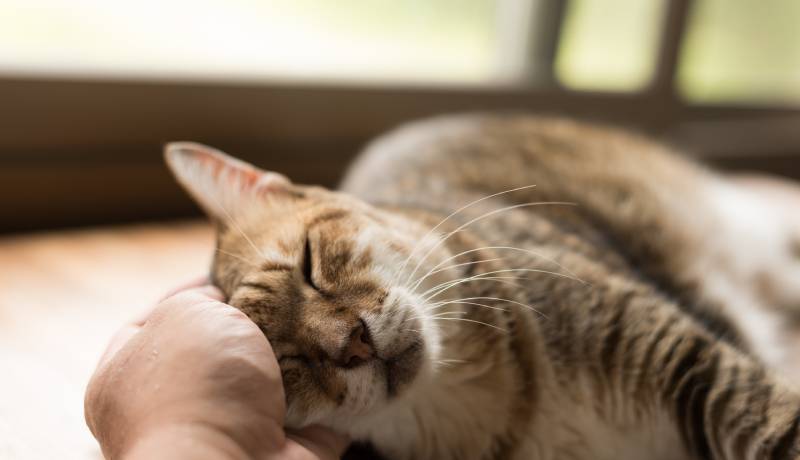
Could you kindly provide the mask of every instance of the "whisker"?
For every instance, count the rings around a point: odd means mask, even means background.
[[[435,318],[447,315],[456,314],[463,315],[468,313],[461,311],[459,312],[442,312],[435,314],[430,315],[426,314],[410,317],[403,322],[407,322],[422,319],[435,319]]]
[[[469,363],[472,361],[460,359],[440,359],[435,362],[442,363]]]
[[[258,265],[250,260],[238,254],[230,253],[232,252],[225,251],[219,248],[215,248],[216,251],[229,256],[237,259],[251,266],[252,267],[258,267]]]
[[[443,219],[428,231],[419,241],[414,247],[402,265],[398,273],[402,273],[413,255],[415,254],[418,247],[423,242],[442,225],[451,218],[468,208],[483,201],[499,196],[517,191],[536,187],[536,185],[529,185],[503,191],[489,195],[473,201],[457,209]]]
[[[512,250],[530,254],[546,261],[552,263],[572,276],[577,280],[586,285],[590,284],[581,279],[573,272],[555,260],[536,251],[528,249],[511,246],[483,246],[485,247],[476,248],[463,251],[440,262],[432,269],[436,269],[445,263],[460,256],[479,251],[486,250]],[[416,290],[425,278],[424,276],[416,281],[411,290]]]
[[[438,317],[440,318],[433,318],[434,321],[463,321],[482,325],[501,331],[507,334],[510,332],[503,328],[484,322],[467,318],[444,318]]]
[[[505,308],[488,305],[480,303],[460,300],[455,301],[450,301],[441,303],[435,307],[429,309],[429,311],[444,307],[444,306],[452,304],[463,304],[468,305],[479,306],[494,310],[502,311],[506,311]]]
[[[487,279],[491,278],[492,273],[487,272],[466,277],[458,278],[440,283],[419,294],[421,297],[425,298],[429,294],[439,289],[451,286],[459,283],[465,280],[480,279]],[[527,277],[508,277],[508,279],[527,279]]]
[[[570,276],[559,273],[546,270],[537,269],[521,268],[515,268],[511,269],[506,269],[490,271],[482,274],[476,275],[472,277],[465,279],[470,279],[479,277],[482,275],[489,275],[498,273],[517,272],[542,273],[565,278],[576,281],[580,281]],[[436,295],[449,289],[454,286],[451,285],[444,288],[439,292],[426,298],[426,300],[430,299]],[[432,290],[430,289],[421,295],[424,297]]]
[[[443,317],[447,317],[450,315],[465,315],[468,313],[464,311],[454,311],[452,312],[442,312],[435,314],[430,315],[426,315],[426,317],[430,319],[434,319]]]
[[[427,241],[432,238],[440,238],[440,236],[434,235],[430,231],[415,243],[411,251],[400,266],[400,268],[396,271],[392,280],[392,284],[398,284],[398,282],[403,275],[403,272],[406,268],[411,258],[420,246],[424,244]]]
[[[430,309],[440,308],[438,307],[443,304],[456,303],[460,301],[483,300],[492,300],[510,303],[516,305],[523,307],[532,311],[538,314],[547,319],[550,319],[544,313],[530,305],[509,299],[505,298],[495,297],[480,296],[478,297],[470,297],[458,299],[443,301],[432,304],[434,306]]]
[[[265,255],[262,252],[255,244],[252,240],[241,228],[236,221],[228,211],[213,195],[209,194],[209,197],[215,204],[225,215],[230,222],[231,225],[239,232],[262,259],[266,259]]]
[[[502,311],[506,311],[505,308],[488,305],[475,302],[464,301],[462,299],[451,301],[445,301],[439,302],[430,308],[426,308],[426,313],[419,315],[407,318],[406,321],[412,321],[418,319],[434,318],[442,315],[457,314],[461,315],[468,314],[468,312],[462,311],[453,311],[441,312],[433,314],[428,314],[427,312],[441,308],[449,304],[466,304],[484,307],[488,309]]]
[[[439,291],[443,291],[464,282],[481,279],[486,279],[497,278],[492,276],[492,273],[488,273],[475,275],[468,277],[460,278],[442,283],[429,289],[421,294],[419,295],[428,302],[433,297],[432,293]],[[500,279],[522,279],[525,277],[496,277]]]
[[[529,305],[508,299],[495,297],[473,297],[471,298],[457,299],[438,302],[429,307],[426,311],[431,311],[453,304],[461,304],[477,306],[498,311],[506,311],[506,308],[494,306],[476,302],[472,302],[469,300],[479,300],[483,299],[488,300],[495,300],[509,303],[523,307],[532,311],[547,319],[549,319],[546,315]],[[435,318],[453,314],[460,314],[458,315],[468,314],[468,312],[460,311],[451,311],[447,312],[442,312],[434,314],[417,316],[409,318],[405,321],[410,321],[418,319],[429,318]]]
[[[513,281],[507,281],[510,280],[515,280],[517,281],[526,279],[530,279],[523,276],[486,276],[486,277],[471,279],[464,279],[456,282],[449,286],[445,286],[442,290],[431,295],[424,299],[425,302],[429,302],[438,295],[457,285],[464,283],[469,283],[477,281],[491,281],[502,284],[507,284],[521,289],[523,286]]]
[[[524,203],[508,206],[487,212],[480,216],[474,218],[463,224],[453,231],[449,233],[430,249],[428,251],[417,264],[414,269],[408,277],[405,284],[408,285],[409,281],[417,271],[421,265],[433,252],[437,248],[457,232],[477,221],[490,217],[499,213],[521,208],[545,205],[568,205],[575,206],[577,203],[569,202],[554,202],[534,202]]]
[[[466,282],[484,280],[498,280],[511,279],[515,280],[528,279],[527,277],[516,276],[483,276],[477,277],[472,277],[462,278],[442,283],[431,288],[422,295],[423,299],[428,303],[433,296],[425,297],[427,294],[440,289],[444,290],[453,286]]]
[[[414,285],[411,289],[412,291],[416,290],[421,283],[428,277],[440,272],[456,268],[475,264],[496,261],[504,259],[502,258],[492,258],[490,259],[485,259],[474,261],[456,264],[441,268],[435,269],[440,266],[438,265],[434,267],[426,274],[417,280]]]

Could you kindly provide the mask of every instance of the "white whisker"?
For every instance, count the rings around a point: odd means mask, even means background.
[[[480,216],[474,218],[461,225],[455,230],[449,233],[430,249],[428,251],[417,264],[414,269],[408,277],[405,284],[408,285],[410,281],[421,265],[433,252],[436,249],[454,234],[472,224],[480,220],[490,217],[499,213],[521,208],[546,205],[568,205],[575,206],[577,203],[567,202],[529,202],[508,206],[487,212]]]
[[[536,187],[536,185],[529,185],[503,191],[486,196],[471,202],[457,209],[443,219],[426,233],[412,249],[408,256],[398,271],[399,274],[404,270],[411,258],[415,253],[420,244],[421,244],[442,225],[451,218],[468,208],[483,201],[499,196],[517,191]]]
[[[517,272],[540,273],[547,274],[572,280],[580,281],[570,276],[546,270],[522,268],[515,268],[511,269],[504,269],[491,271],[461,280],[460,281],[468,280],[481,277],[483,275],[490,275],[500,273]],[[427,300],[453,287],[453,285],[441,289],[440,291],[427,297],[428,293],[434,288],[432,288],[421,295]]]
[[[434,267],[426,274],[419,279],[411,289],[412,291],[416,290],[421,283],[428,277],[440,272],[456,268],[475,264],[496,261],[504,259],[502,258],[493,258],[489,259],[484,259],[475,261],[460,263],[437,269],[438,265]]]
[[[462,364],[466,363],[470,363],[472,361],[460,359],[440,359],[436,362],[443,363],[462,363]]]
[[[461,301],[482,300],[492,300],[509,303],[523,307],[532,311],[538,314],[547,319],[550,319],[544,313],[530,305],[505,298],[495,297],[480,296],[478,297],[469,297],[460,299],[456,299],[438,302],[433,304],[433,308],[432,309],[439,308],[439,305],[453,303],[457,303]]]
[[[265,256],[262,252],[255,244],[252,240],[241,228],[233,217],[223,205],[212,195],[209,195],[209,197],[215,204],[225,215],[231,224],[245,239],[261,258],[266,260]]]
[[[496,310],[501,311],[506,311],[505,308],[488,305],[480,303],[461,300],[454,301],[442,302],[435,307],[429,309],[429,311],[441,308],[447,305],[454,304],[460,304],[478,306],[484,307],[488,309]]]
[[[475,280],[494,279],[522,279],[522,277],[494,277],[489,273],[484,274],[479,274],[468,277],[460,278],[450,281],[442,283],[429,289],[421,294],[419,295],[428,303],[432,297],[434,297],[435,293],[442,292],[455,286],[467,282]]]
[[[447,317],[450,315],[465,315],[468,313],[464,311],[453,311],[451,312],[442,312],[435,314],[430,315],[426,315],[426,317],[430,319],[434,319],[442,317]]]
[[[452,281],[445,282],[431,288],[423,294],[423,299],[427,302],[429,302],[431,298],[439,293],[425,297],[427,294],[440,289],[443,291],[448,289],[453,286],[467,282],[486,280],[517,280],[528,279],[530,278],[519,276],[498,276],[476,275],[476,276],[464,278],[460,278]],[[520,287],[517,283],[513,285]]]
[[[501,331],[507,334],[509,331],[498,326],[487,323],[480,321],[467,318],[459,318],[461,317],[453,318],[444,318],[438,317],[440,318],[433,318],[434,321],[463,321],[482,325]]]
[[[430,315],[426,314],[410,317],[403,322],[407,322],[422,319],[434,319],[438,317],[454,314],[463,315],[468,313],[461,311],[459,312],[442,312],[435,314]]]
[[[529,249],[510,246],[486,246],[484,247],[476,248],[463,251],[440,262],[432,269],[433,271],[449,261],[464,255],[478,251],[489,250],[512,250],[530,254],[546,261],[552,263],[572,276],[576,280],[588,286],[588,283],[579,278],[576,274],[555,260],[540,253]],[[426,275],[415,282],[411,290],[416,290],[422,282],[428,275]]]
[[[252,267],[258,267],[258,265],[250,260],[240,255],[226,251],[223,250],[219,248],[215,248],[215,251],[235,258],[251,266]]]

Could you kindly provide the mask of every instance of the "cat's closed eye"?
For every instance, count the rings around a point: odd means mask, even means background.
[[[304,248],[304,252],[302,264],[302,270],[304,279],[307,284],[314,289],[319,291],[318,287],[315,283],[313,277],[313,255],[311,245],[311,240],[308,236],[305,241]]]

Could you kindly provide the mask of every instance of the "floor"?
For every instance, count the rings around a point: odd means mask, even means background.
[[[208,225],[195,222],[175,223],[75,231],[0,239],[0,386],[0,459],[102,459],[100,453],[83,420],[83,394],[85,386],[99,356],[109,338],[124,321],[151,304],[172,288],[205,272],[211,256],[213,236]]]

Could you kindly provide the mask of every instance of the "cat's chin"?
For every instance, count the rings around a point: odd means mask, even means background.
[[[321,398],[319,405],[288,403],[285,425],[290,428],[300,428],[313,424],[321,424],[345,433],[349,422],[342,425],[342,420],[367,420],[391,406],[398,404],[413,390],[431,369],[429,356],[424,341],[415,341],[400,351],[390,356],[381,357],[364,366],[348,371],[348,385],[352,389],[347,392],[347,397],[337,406],[332,401]]]
[[[424,344],[418,342],[414,342],[408,347],[393,357],[385,361],[386,375],[386,391],[387,399],[393,399],[407,390],[413,383],[423,367],[425,356]]]
[[[393,289],[387,302],[389,313],[369,317],[367,322],[373,332],[377,356],[376,377],[385,379],[384,403],[390,403],[408,392],[414,384],[430,371],[438,351],[438,331],[430,321],[426,321],[426,309],[423,302],[417,296],[402,288]]]

